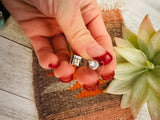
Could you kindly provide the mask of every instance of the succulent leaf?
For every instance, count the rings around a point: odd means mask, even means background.
[[[157,77],[153,71],[152,73],[148,73],[147,81],[148,83],[151,88],[152,89],[158,94],[159,94],[160,97],[160,78],[158,76]]]
[[[139,48],[139,47],[136,34],[135,34],[124,26],[122,27],[123,39],[124,39],[129,41],[135,48]]]
[[[135,71],[132,72],[128,71],[121,73],[116,73],[114,77],[115,79],[119,79],[119,82],[121,80],[127,79],[131,79],[136,77],[144,73],[146,71],[144,70],[140,70],[142,69]],[[121,82],[122,82],[123,81],[121,81]]]
[[[150,115],[152,119],[153,120],[160,120],[160,29],[157,33],[155,31],[148,16],[149,15],[147,15],[142,22],[139,29],[138,36],[137,36],[129,30],[127,28],[123,27],[123,36],[125,40],[116,38],[116,41],[115,39],[117,45],[114,49],[116,54],[117,63],[117,67],[115,71],[115,75],[113,81],[109,84],[108,88],[103,91],[113,94],[123,94],[121,101],[121,108],[125,108],[130,107],[133,115],[136,117],[139,111],[144,104],[146,102],[147,102]]]
[[[160,79],[160,66],[157,66],[155,69],[156,76],[157,75]]]
[[[121,103],[120,107],[123,109],[130,107],[130,103],[132,94],[132,90],[129,91],[125,94],[122,96]]]
[[[145,55],[142,51],[136,49],[130,48],[117,48],[119,47],[115,48],[116,53],[117,52],[122,56],[128,61],[133,64],[137,66],[143,66],[141,67],[145,66],[146,62],[146,58],[147,59]]]
[[[120,54],[116,53],[116,59],[117,63],[124,63],[129,62],[127,60],[123,58]]]
[[[147,14],[140,25],[138,33],[138,43],[141,50],[148,56],[148,46],[151,38],[155,33],[155,31],[149,18]]]
[[[120,63],[122,64],[118,64],[116,70],[115,69],[115,74],[114,78],[121,80],[134,78],[135,77],[142,74],[146,71],[143,67],[137,67],[134,65],[130,63]]]
[[[144,68],[145,67],[138,67],[130,63],[121,63],[117,65],[117,69],[115,70],[117,74],[120,73],[126,73],[127,71],[132,72],[140,70]]]
[[[160,65],[160,52],[158,53],[157,53],[153,59],[153,63],[156,65]]]
[[[150,95],[149,99],[147,103],[148,103],[148,109],[150,113],[151,119],[154,120],[159,120],[160,118],[160,97],[158,97],[151,91],[150,90]]]
[[[125,48],[123,47],[130,48],[134,48],[134,47],[129,41],[119,38],[116,37],[115,40],[115,44],[116,42],[117,47],[120,47]]]
[[[147,48],[149,48],[150,58],[153,58],[154,57],[156,53],[160,52],[160,30],[154,34],[150,41],[149,47]],[[159,59],[159,61],[160,61],[160,60]]]
[[[131,91],[133,81],[132,81],[129,79],[124,80],[122,81],[115,79],[111,82],[111,83],[108,89],[104,90],[105,93],[116,94],[126,94],[130,89]]]
[[[136,79],[138,80],[134,83],[132,96],[131,99],[131,109],[132,113],[136,118],[136,116],[138,113],[141,107],[143,106],[147,99],[149,90],[148,88],[148,84],[146,82],[146,76],[147,78],[146,74],[144,74],[138,79]]]

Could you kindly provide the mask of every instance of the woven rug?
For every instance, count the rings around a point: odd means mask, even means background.
[[[83,88],[76,89],[72,90],[68,90],[76,83],[76,79],[70,83],[62,83],[56,78],[54,76],[50,77],[46,76],[46,74],[52,71],[45,70],[43,69],[39,66],[37,58],[34,52],[33,53],[33,81],[35,94],[35,98],[38,111],[39,117],[40,120],[131,120],[134,118],[131,114],[130,109],[123,109],[123,111],[120,107],[120,102],[121,96],[112,95],[104,93],[99,94],[86,97],[77,98],[76,96],[80,93],[82,92]],[[120,10],[111,10],[107,11],[102,11],[102,13],[105,25],[107,30],[112,38],[116,36],[118,37],[122,37],[122,32],[123,18]],[[107,82],[106,84],[101,85],[101,89],[103,89],[107,86]],[[114,40],[113,43],[114,45]]]

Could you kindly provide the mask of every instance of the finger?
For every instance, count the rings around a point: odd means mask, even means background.
[[[98,74],[94,71],[86,67],[81,67],[77,69],[76,73],[76,77],[79,83],[83,85],[88,85],[86,86],[90,85],[88,86],[92,85],[95,85],[97,83],[98,79]]]
[[[88,59],[92,59],[92,57],[96,57],[104,54],[105,53],[105,49],[95,41],[86,27],[81,14],[80,7],[79,8],[77,4],[76,6],[76,10],[74,3],[72,3],[73,1],[68,2],[67,0],[66,5],[67,5],[71,6],[67,9],[63,10],[64,9],[60,10],[59,9],[60,13],[57,9],[56,18],[59,24],[62,28],[67,39],[70,45],[76,53],[77,53],[81,56]],[[63,15],[61,14],[64,13]]]
[[[101,14],[99,14],[99,15],[93,18],[87,25],[87,27],[89,30],[94,39],[104,48],[109,51],[113,51],[112,42],[110,37],[107,31],[106,30]]]
[[[54,49],[56,55],[58,56],[59,60],[60,63],[58,67],[54,69],[54,73],[56,77],[61,78],[59,79],[63,82],[69,82],[73,79],[72,75],[73,76],[74,69],[72,65],[69,62],[70,58],[70,54],[67,47],[66,41],[64,35],[60,34],[55,36],[54,37],[52,40],[52,45]]]
[[[101,11],[99,8],[97,3],[96,0],[92,1],[90,4],[86,2],[83,3],[85,7],[83,7],[81,8],[83,19],[85,23],[85,24],[93,37],[97,42],[105,48],[109,49],[111,48],[112,50],[112,43],[109,35],[108,32],[107,32],[102,18]]]
[[[109,63],[104,65],[105,66],[102,66],[97,70],[99,75],[106,76],[110,76],[108,75],[112,74],[116,67],[116,59],[115,54],[113,50],[113,47],[111,39],[106,30],[104,26],[104,25],[101,15],[99,15],[95,18],[93,18],[95,19],[91,21],[93,22],[90,22],[87,26],[90,31],[92,35],[99,44],[105,48],[105,50],[109,52],[109,53],[112,57],[112,59]],[[103,77],[106,78],[108,77]]]
[[[34,37],[30,38],[30,40],[32,44],[34,49],[39,61],[39,64],[45,69],[52,69],[57,67],[59,59],[58,58],[54,53],[52,47],[48,38],[42,37],[38,36],[40,37]]]
[[[88,11],[83,13],[84,15],[82,16],[87,17],[88,17],[90,21],[88,21],[87,26],[87,27],[89,30],[92,36],[93,36],[97,43],[99,43],[107,52],[108,50],[108,55],[109,53],[112,57],[112,60],[107,64],[106,64],[103,66],[102,66],[97,70],[99,75],[106,76],[108,76],[112,74],[116,67],[116,59],[115,54],[113,50],[113,47],[111,39],[107,31],[106,30],[102,17],[100,13],[99,9],[95,10],[96,11],[92,10],[88,10]],[[95,13],[98,16],[94,17]],[[86,19],[85,17],[84,19]]]
[[[54,53],[54,52],[50,43],[50,38],[56,34],[60,33],[61,31],[59,26],[55,19],[41,17],[39,16],[32,16],[28,15],[33,18],[28,18],[27,15],[24,19],[26,20],[18,21],[18,22],[21,26],[23,28],[24,32],[29,38],[32,45],[35,51],[38,58],[39,64],[45,69],[51,69],[55,68],[58,64],[58,58]]]
[[[106,65],[102,65],[102,66],[98,68],[97,72],[99,76],[101,76],[103,80],[110,81],[112,79],[113,79],[115,72],[116,65],[112,62]],[[113,59],[113,61],[114,61],[114,60]]]

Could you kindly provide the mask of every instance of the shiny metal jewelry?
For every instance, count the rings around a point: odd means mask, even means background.
[[[81,57],[77,55],[72,55],[70,61],[71,64],[77,66],[78,67],[82,66],[86,66],[93,70],[96,70],[99,66],[99,62],[95,60],[88,61],[88,60]]]

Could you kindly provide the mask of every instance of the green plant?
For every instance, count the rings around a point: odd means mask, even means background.
[[[123,95],[121,101],[121,108],[125,108],[130,107],[132,113],[135,118],[139,112],[139,111],[143,105],[147,102],[148,109],[152,120],[160,120],[160,30],[156,32],[153,27],[148,15],[143,19],[143,20],[139,28],[138,35],[135,34],[125,27],[123,27],[123,39],[119,38],[115,38],[115,41],[117,46],[114,48],[116,53],[117,59],[117,67],[115,72],[115,76],[111,83],[109,84],[108,88],[105,89],[104,92],[112,94],[118,94]]]

